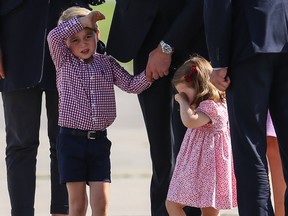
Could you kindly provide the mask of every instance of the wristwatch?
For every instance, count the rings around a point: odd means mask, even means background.
[[[166,43],[162,40],[161,42],[160,40],[160,45],[163,53],[168,54],[172,54],[173,53],[173,49],[170,45]]]

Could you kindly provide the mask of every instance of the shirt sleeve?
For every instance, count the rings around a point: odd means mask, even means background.
[[[185,5],[182,10],[177,17],[171,24],[171,26],[164,36],[163,40],[170,45],[176,49],[183,50],[187,49],[187,43],[192,41],[196,41],[199,36],[199,33],[204,26],[203,9],[203,0],[186,0],[183,4]]]
[[[146,80],[146,76],[145,71],[143,71],[139,74],[135,75],[132,75],[121,66],[114,58],[110,56],[110,60],[109,58],[110,63],[113,73],[113,80],[115,85],[117,86],[122,90],[128,93],[131,93],[138,94],[148,88],[151,84]]]
[[[49,32],[47,39],[50,53],[53,61],[57,70],[61,67],[65,60],[66,55],[71,53],[65,43],[65,40],[71,36],[82,30],[83,28],[77,17],[75,17],[67,21],[63,22]]]
[[[207,44],[210,60],[213,67],[227,67],[231,57],[230,48],[232,33],[232,5],[231,0],[205,0],[204,11],[204,17],[206,37]]]

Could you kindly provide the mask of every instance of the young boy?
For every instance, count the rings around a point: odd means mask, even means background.
[[[66,184],[68,190],[69,200],[69,215],[74,216],[82,216],[86,215],[87,205],[86,182],[90,187],[90,203],[93,216],[107,216],[109,184],[111,182],[110,173],[110,151],[111,143],[107,137],[106,128],[112,124],[116,116],[116,111],[114,85],[127,92],[137,94],[148,88],[151,84],[146,80],[145,71],[136,76],[132,76],[111,57],[96,53],[98,37],[98,30],[96,22],[105,18],[104,15],[96,11],[87,13],[86,9],[78,7],[72,7],[65,11],[59,20],[58,26],[51,31],[48,36],[48,42],[51,55],[57,71],[57,86],[59,93],[59,118],[60,132],[57,147],[59,159],[60,182]]]

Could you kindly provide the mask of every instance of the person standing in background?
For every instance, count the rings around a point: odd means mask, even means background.
[[[279,145],[277,139],[277,138],[273,124],[271,118],[270,114],[268,111],[267,120],[267,151],[266,156],[267,154],[268,163],[270,171],[271,181],[272,191],[273,189],[274,210],[275,216],[283,216],[285,215],[284,204],[284,197],[285,193],[286,185],[283,174],[283,169],[281,160],[280,156]]]
[[[150,153],[152,161],[152,175],[150,191],[151,207],[151,216],[164,216],[168,215],[165,206],[165,202],[170,180],[173,170],[176,156],[178,152],[186,130],[180,119],[179,106],[174,100],[174,90],[171,83],[171,80],[176,69],[192,54],[197,53],[208,59],[204,32],[203,9],[203,0],[145,0],[140,1],[130,0],[117,0],[109,34],[107,44],[107,54],[111,55],[121,62],[127,62],[133,59],[135,74],[146,69],[147,76],[149,80],[156,80],[150,88],[138,96],[144,118],[150,146]],[[201,214],[200,209],[191,208],[186,210],[188,215],[197,216]]]
[[[62,11],[68,7],[75,5],[83,6],[89,8],[88,0],[39,0],[35,1],[31,0],[10,0],[8,1],[0,0],[0,90],[2,94],[6,132],[6,158],[8,190],[10,198],[12,216],[34,216],[35,185],[36,177],[36,163],[37,151],[39,144],[39,136],[42,96],[45,93],[48,127],[48,135],[50,144],[51,172],[51,199],[50,212],[53,216],[68,215],[68,208],[67,192],[64,185],[60,185],[59,180],[56,152],[56,139],[58,132],[58,94],[56,90],[55,69],[48,50],[46,39],[47,32],[57,25],[57,21]]]
[[[266,125],[268,108],[277,134],[285,181],[287,186],[288,178],[288,89],[288,32],[287,28],[288,18],[288,6],[287,1],[279,0],[268,1],[264,0],[216,0],[204,0],[204,16],[208,49],[211,62],[214,70],[211,76],[211,81],[219,90],[226,90],[233,156],[237,183],[237,192],[238,210],[240,216],[275,216],[272,206],[268,172],[268,165],[266,157],[267,141]],[[286,188],[285,203],[285,215],[288,216],[288,194]]]

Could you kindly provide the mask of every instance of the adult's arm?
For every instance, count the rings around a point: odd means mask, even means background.
[[[171,26],[162,39],[171,46],[172,46],[175,52],[186,50],[189,44],[199,42],[195,39],[198,38],[201,30],[204,24],[203,15],[203,0],[186,0],[182,9],[171,24]],[[151,51],[149,57],[146,68],[147,80],[151,82],[154,79],[168,75],[170,66],[172,61],[172,55],[162,53],[160,45],[158,45],[155,49]],[[162,10],[171,10],[174,4],[167,5],[163,4]]]
[[[2,16],[6,14],[22,3],[22,0],[11,0],[7,1],[3,0],[0,0],[0,22],[2,17]],[[3,58],[1,46],[2,41],[0,35],[0,79],[4,79],[5,77]]]
[[[231,49],[230,44],[231,46],[232,28],[232,0],[204,0],[204,18],[206,37],[209,55],[212,66],[215,68],[227,67],[229,63],[229,59],[231,56],[231,52],[230,54]]]
[[[172,23],[171,26],[162,39],[176,50],[183,50],[187,49],[187,44],[193,43],[197,43],[196,39],[199,35],[199,33],[204,24],[203,15],[203,0],[186,0],[185,5]]]

